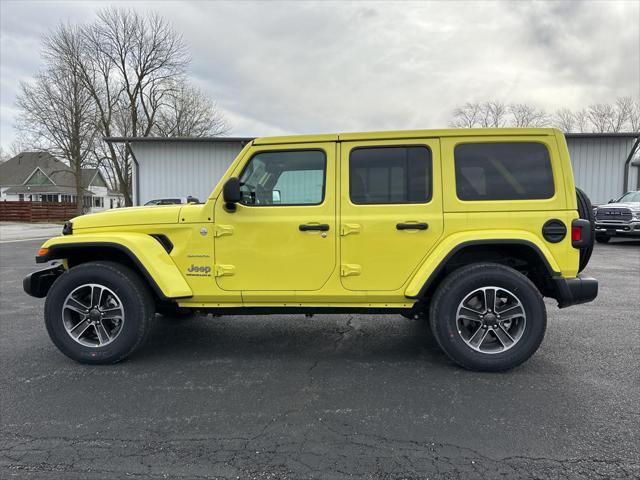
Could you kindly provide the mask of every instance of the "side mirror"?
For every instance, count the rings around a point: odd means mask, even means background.
[[[242,200],[242,194],[240,188],[240,180],[236,177],[230,177],[225,183],[223,187],[223,199],[225,203],[225,207],[228,211],[232,212],[236,210],[236,204]]]
[[[607,202],[610,203],[614,203],[614,199],[611,199]]]

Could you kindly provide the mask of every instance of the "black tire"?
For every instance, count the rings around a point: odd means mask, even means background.
[[[580,249],[579,266],[579,272],[583,271],[586,267],[591,257],[594,245],[593,241],[595,234],[595,218],[593,212],[593,208],[589,198],[581,189],[576,188],[576,194],[579,218],[590,221],[590,236],[591,240],[590,244]]]
[[[607,243],[609,242],[611,238],[609,235],[603,234],[596,234],[595,238],[596,242],[601,243]]]
[[[498,264],[484,263],[470,265],[456,270],[447,276],[437,289],[431,303],[430,314],[431,329],[440,347],[452,360],[467,369],[479,371],[502,371],[516,367],[528,359],[537,351],[544,337],[547,319],[543,299],[537,288],[527,277],[513,269]],[[526,318],[521,337],[510,349],[497,353],[485,353],[472,349],[463,339],[458,330],[456,315],[460,302],[476,289],[491,286],[503,288],[515,294],[523,306]]]
[[[72,268],[57,279],[49,290],[45,303],[45,324],[50,337],[59,350],[70,358],[81,363],[92,364],[113,364],[126,358],[134,352],[147,338],[154,315],[154,300],[147,286],[134,271],[117,263],[100,261],[82,264]],[[124,317],[120,331],[111,342],[102,346],[85,346],[75,341],[65,329],[63,314],[63,306],[68,295],[77,288],[89,284],[96,284],[106,287],[116,294],[122,305]]]

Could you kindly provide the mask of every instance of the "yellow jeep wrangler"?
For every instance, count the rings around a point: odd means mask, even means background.
[[[118,362],[138,348],[149,332],[155,313],[176,315],[196,311],[217,315],[305,313],[375,313],[427,319],[440,347],[457,363],[469,369],[492,371],[508,369],[528,359],[540,346],[546,327],[545,296],[556,299],[560,308],[593,300],[597,294],[597,280],[578,276],[590,258],[595,227],[589,199],[575,187],[565,137],[556,129],[471,129],[404,131],[258,138],[245,146],[204,204],[126,208],[78,217],[65,224],[62,236],[45,241],[36,258],[37,263],[59,262],[24,279],[24,290],[31,295],[46,298],[44,314],[48,334],[60,350],[74,360],[93,364]]]

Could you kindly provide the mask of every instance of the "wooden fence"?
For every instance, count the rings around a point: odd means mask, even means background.
[[[71,218],[77,216],[76,204],[70,203],[32,202],[18,201],[0,201],[0,221],[27,222],[63,221]]]

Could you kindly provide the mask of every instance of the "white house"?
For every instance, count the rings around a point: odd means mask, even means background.
[[[75,204],[77,196],[75,184],[75,176],[71,168],[48,152],[23,152],[0,165],[0,200],[5,201],[63,202]],[[83,169],[81,183],[83,190],[83,202],[87,212],[94,212],[124,206],[124,198],[122,194],[110,190],[102,173],[97,169]]]

